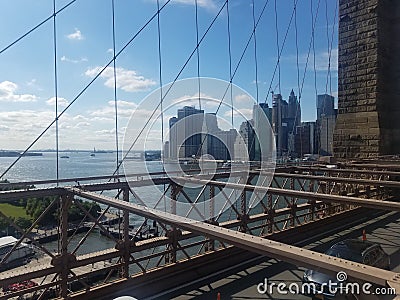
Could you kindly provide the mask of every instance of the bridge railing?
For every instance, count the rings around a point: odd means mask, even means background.
[[[20,232],[20,238],[2,258],[0,264],[4,269],[9,265],[10,259],[23,243],[30,242],[42,256],[23,267],[6,270],[0,273],[0,283],[5,293],[0,298],[22,295],[35,295],[41,297],[55,295],[66,297],[74,292],[91,288],[95,285],[108,283],[119,278],[128,278],[162,269],[168,266],[232,247],[226,243],[209,238],[162,223],[155,214],[154,219],[144,218],[123,210],[115,219],[119,229],[116,235],[104,219],[108,214],[113,205],[99,201],[103,207],[102,211],[93,212],[84,207],[84,201],[95,201],[99,199],[71,192],[68,187],[28,189],[0,192],[0,202],[6,202],[12,199],[35,197],[53,197],[46,209],[40,214],[30,227],[25,230],[0,211],[0,216],[8,222],[16,231]],[[270,189],[266,189],[266,195],[260,192],[261,186],[241,185],[244,189],[239,196],[233,193],[225,197],[228,208],[224,213],[208,218],[205,222],[254,235],[264,237],[312,222],[316,222],[334,215],[356,208],[360,205],[373,205],[368,202],[357,202],[361,199],[373,198],[380,202],[387,197],[388,189],[399,187],[398,182],[389,180],[394,174],[372,174],[375,178],[369,179],[341,176],[352,172],[310,167],[293,169],[289,172],[275,172]],[[88,192],[117,190],[116,199],[143,204],[136,188],[149,183],[166,185],[165,189],[172,198],[192,204],[203,195],[211,198],[215,194],[222,191],[222,186],[230,186],[222,180],[226,174],[222,172],[217,179],[209,181],[197,194],[189,195],[178,182],[196,180],[201,184],[203,179],[176,176],[175,181],[156,173],[152,178],[137,180],[131,186],[126,182],[92,183],[75,185],[75,190]],[[45,237],[38,227],[55,206],[57,210],[59,219],[55,234],[58,246],[52,249],[43,241]],[[93,250],[90,237],[97,233],[105,235],[109,245],[100,250]],[[71,206],[83,213],[83,217],[72,229],[69,217]],[[259,204],[252,208],[248,208],[248,198],[257,193],[261,194]],[[143,227],[150,228],[145,236],[142,231]],[[136,231],[131,230],[131,223],[135,223]],[[230,189],[236,189],[235,185],[231,184]],[[31,234],[35,231],[41,235]]]

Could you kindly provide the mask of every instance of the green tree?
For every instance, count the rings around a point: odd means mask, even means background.
[[[28,219],[22,217],[18,217],[15,221],[14,219],[15,224],[22,228],[26,230],[27,229],[32,225],[32,221]]]

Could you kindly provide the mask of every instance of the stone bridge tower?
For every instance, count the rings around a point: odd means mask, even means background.
[[[337,158],[364,158],[390,154],[400,154],[400,0],[339,0],[340,17],[339,24],[339,57],[338,104],[339,112],[334,137],[334,153]]]

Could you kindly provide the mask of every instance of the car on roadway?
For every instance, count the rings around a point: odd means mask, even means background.
[[[389,257],[378,243],[375,243],[370,241],[358,239],[346,239],[335,244],[324,253],[326,254],[335,257],[368,265],[383,269],[390,270],[390,261]],[[329,282],[333,283],[332,286],[335,287],[339,286],[340,282],[347,280],[339,277],[339,272],[336,277],[321,272],[317,269],[313,270],[309,269],[304,272],[303,279],[303,283],[311,284],[315,289],[308,293],[314,299],[334,299],[340,293],[337,291],[331,291],[334,289],[329,289]],[[342,275],[346,275],[343,271]],[[345,290],[343,294],[347,294]]]

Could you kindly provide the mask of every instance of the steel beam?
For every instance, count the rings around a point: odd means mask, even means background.
[[[90,192],[86,192],[75,188],[67,188],[67,190],[79,196],[137,214],[146,217],[159,220],[165,223],[172,225],[216,239],[231,244],[240,248],[285,261],[301,266],[312,268],[318,265],[322,271],[329,273],[343,271],[347,273],[350,277],[381,285],[395,285],[400,283],[400,274],[393,272],[349,261],[293,246],[239,232],[202,222],[197,222],[193,220],[131,203],[126,202]]]
[[[301,199],[318,200],[325,202],[333,202],[349,204],[372,208],[393,211],[400,211],[400,202],[386,201],[371,199],[367,199],[345,196],[326,194],[283,189],[277,188],[256,186],[216,181],[210,181],[198,179],[191,177],[181,177],[179,178],[174,178],[175,181],[184,184],[185,182],[211,185],[230,188],[231,189],[235,189],[268,193],[276,195],[291,197],[296,197]]]
[[[400,188],[400,182],[396,181],[378,180],[374,180],[354,178],[334,177],[323,176],[313,175],[298,174],[286,173],[276,173],[272,174],[276,177],[291,178],[305,179],[312,180],[316,180],[330,182],[357,184],[363,185],[380,186],[394,188]],[[265,173],[261,171],[261,175]]]

